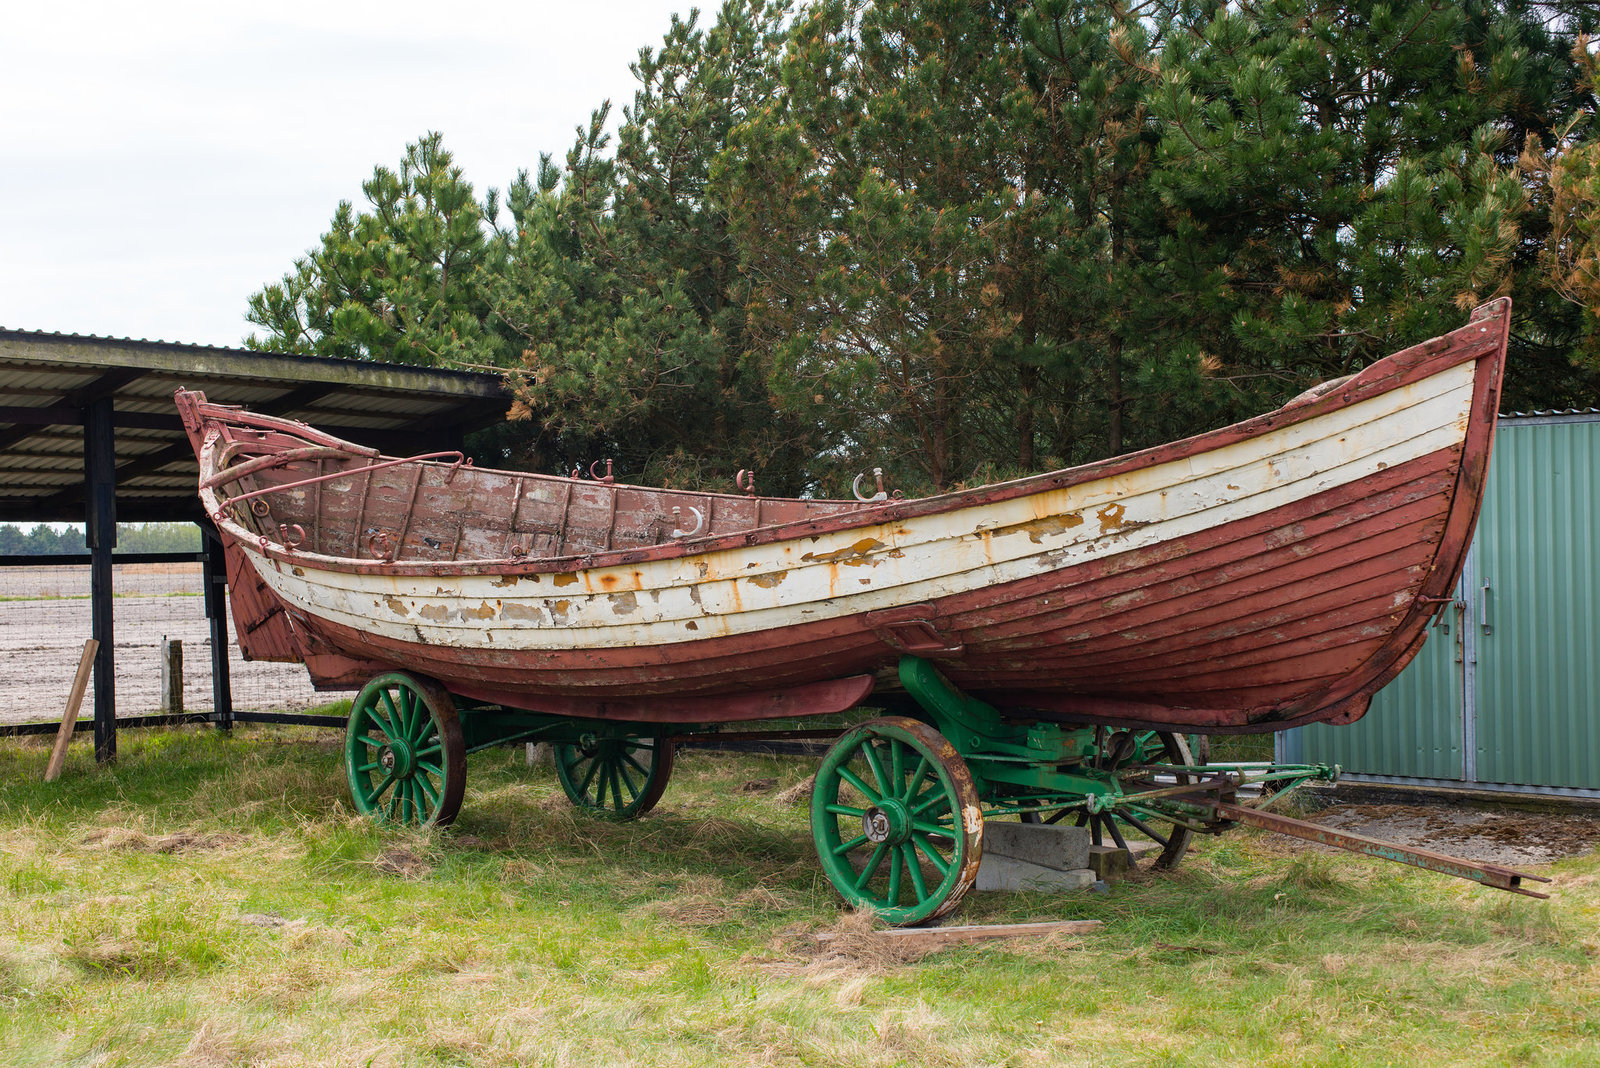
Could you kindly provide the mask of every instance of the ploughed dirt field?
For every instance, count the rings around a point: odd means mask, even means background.
[[[85,641],[90,635],[89,567],[0,568],[0,723],[56,721],[61,716]],[[164,636],[184,642],[184,706],[191,712],[211,709],[210,644],[204,610],[201,569],[197,564],[120,565],[115,571],[114,633],[117,669],[116,692],[119,716],[139,715],[159,711],[160,643]],[[245,663],[236,647],[230,618],[230,670],[235,709],[296,712],[349,695],[316,693],[299,664]],[[81,714],[92,714],[90,697]]]

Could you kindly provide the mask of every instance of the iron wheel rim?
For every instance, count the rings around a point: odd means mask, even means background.
[[[448,692],[432,681],[401,672],[389,672],[371,679],[352,702],[345,740],[346,771],[354,805],[360,813],[385,823],[417,827],[449,825],[458,813],[464,789],[465,751],[458,715]]]
[[[661,797],[671,775],[675,748],[670,738],[643,735],[592,739],[577,744],[558,743],[552,747],[557,778],[570,801],[583,812],[605,818],[624,821],[637,818],[652,810]]]
[[[974,882],[982,848],[982,818],[977,791],[966,765],[946,739],[931,726],[908,718],[892,717],[866,722],[842,736],[822,759],[812,792],[812,832],[823,871],[843,899],[854,907],[871,909],[889,923],[912,926],[937,920],[951,913]],[[882,823],[875,831],[867,825],[881,815]]]

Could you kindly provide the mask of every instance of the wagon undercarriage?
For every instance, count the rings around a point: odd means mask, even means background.
[[[822,870],[845,901],[899,925],[933,922],[951,913],[976,880],[986,820],[1007,820],[1086,827],[1095,845],[1121,850],[1130,867],[1170,868],[1179,862],[1195,833],[1213,834],[1243,823],[1536,896],[1521,881],[1540,877],[1329,830],[1241,803],[1241,793],[1261,801],[1307,781],[1333,782],[1338,770],[1324,765],[1210,762],[1194,752],[1196,740],[1173,732],[1066,726],[1003,712],[956,689],[927,660],[905,655],[897,671],[912,715],[889,715],[845,730],[821,761],[812,790],[811,827]],[[418,825],[450,823],[462,803],[467,753],[516,741],[549,742],[558,779],[572,803],[595,816],[628,820],[645,814],[659,801],[670,777],[676,744],[688,738],[774,737],[774,733],[568,718],[458,701],[437,682],[400,671],[374,677],[352,704],[346,747],[347,768],[357,809],[388,821]],[[821,731],[779,732],[816,737]]]

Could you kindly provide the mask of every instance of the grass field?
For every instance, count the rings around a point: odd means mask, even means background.
[[[97,769],[80,741],[61,782],[42,785],[46,743],[0,741],[0,1063],[8,1065],[1173,1065],[1595,1065],[1600,1059],[1600,858],[1593,854],[1553,866],[1556,898],[1547,904],[1360,858],[1303,853],[1278,839],[1241,831],[1200,843],[1176,874],[1068,897],[970,894],[956,923],[1097,917],[1107,926],[1081,939],[955,948],[913,960],[864,938],[825,956],[811,934],[860,928],[818,876],[804,810],[774,796],[810,773],[806,761],[686,752],[660,809],[635,824],[603,824],[574,814],[548,770],[524,768],[520,747],[472,756],[462,816],[449,832],[385,832],[351,816],[333,734],[262,728],[223,738],[206,730],[127,733],[116,768]],[[743,783],[777,778],[777,788],[745,793]]]

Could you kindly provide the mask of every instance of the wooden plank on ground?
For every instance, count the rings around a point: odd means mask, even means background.
[[[1010,924],[976,925],[924,928],[897,928],[874,932],[869,937],[883,938],[899,942],[933,945],[958,944],[998,939],[1086,933],[1099,929],[1103,922],[1094,919]],[[854,933],[836,932],[820,932],[816,937],[819,942],[858,939],[863,936]]]
[[[72,686],[44,778],[46,782],[54,781],[60,774],[65,761],[68,745],[72,737],[99,644],[95,638],[86,639],[85,647]]]

